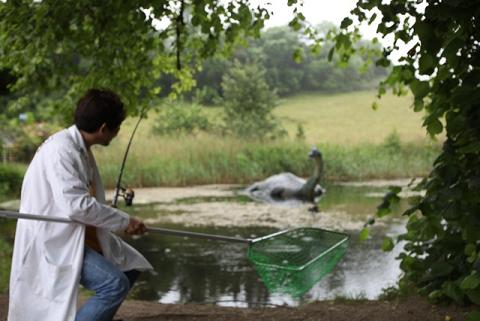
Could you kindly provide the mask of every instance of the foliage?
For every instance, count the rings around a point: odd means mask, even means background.
[[[4,200],[10,197],[17,197],[20,195],[20,191],[23,178],[24,171],[23,167],[15,165],[9,164],[0,164],[0,200]]]
[[[253,63],[247,65],[235,64],[224,77],[222,83],[222,87],[224,94],[225,120],[226,131],[234,134],[240,137],[262,139],[270,135],[271,139],[282,135],[282,131],[278,122],[272,114],[272,110],[276,107],[276,95],[268,86],[265,79],[265,71]]]
[[[175,103],[165,107],[159,111],[158,116],[152,130],[155,134],[165,135],[194,134],[200,131],[208,131],[213,129],[213,125],[207,116],[205,115],[200,106],[192,104],[182,103]]]
[[[0,116],[0,151],[2,154],[2,158],[7,158],[6,161],[25,162],[29,162],[32,158],[39,145],[59,127],[42,122],[33,122],[33,116],[29,113],[27,114],[21,114],[20,118],[7,120],[4,115]]]
[[[162,89],[155,83],[161,74],[171,74],[177,81],[172,86],[173,92],[179,92],[193,85],[191,73],[195,67],[189,64],[195,59],[200,60],[217,52],[226,51],[241,38],[248,36],[257,36],[269,14],[263,7],[250,8],[248,0],[230,1],[208,0],[197,1],[177,0],[144,1],[136,0],[118,1],[114,0],[98,1],[89,0],[71,1],[4,1],[0,2],[0,69],[10,69],[16,81],[10,89],[19,96],[8,107],[17,113],[26,111],[41,110],[51,117],[55,115],[65,120],[71,120],[71,109],[77,99],[89,87],[108,87],[120,93],[131,113],[138,113],[142,106],[149,103]]]
[[[480,69],[479,45],[480,41],[480,8],[477,1],[464,0],[448,1],[418,1],[396,0],[385,3],[379,0],[359,0],[350,18],[345,18],[342,24],[343,30],[336,35],[335,49],[349,48],[340,53],[347,58],[353,50],[351,44],[358,30],[358,24],[364,22],[379,22],[377,30],[383,37],[393,37],[393,44],[383,50],[383,56],[375,64],[386,66],[390,64],[388,59],[402,42],[408,45],[409,50],[392,69],[388,78],[379,86],[379,97],[389,88],[401,95],[408,87],[414,96],[413,110],[426,112],[424,126],[430,135],[435,136],[445,131],[446,137],[441,153],[435,161],[432,173],[417,187],[427,192],[405,213],[409,218],[406,232],[398,239],[406,241],[404,251],[400,256],[404,278],[415,283],[420,291],[435,300],[448,299],[460,303],[472,303],[480,306],[480,279],[475,268],[480,264],[479,246],[480,234],[480,206],[478,194],[480,183],[480,92],[478,88]]]
[[[11,264],[12,250],[12,246],[6,241],[2,235],[0,238],[0,293],[5,293],[8,288],[9,282],[10,270]],[[5,223],[0,221],[0,225]]]
[[[223,96],[221,81],[224,74],[228,72],[229,67],[235,59],[244,63],[254,61],[265,70],[265,78],[270,88],[275,89],[279,96],[289,96],[304,91],[318,91],[331,92],[348,91],[374,87],[377,80],[387,75],[387,69],[383,67],[370,65],[360,70],[368,61],[367,57],[358,54],[353,57],[348,65],[340,68],[334,63],[328,61],[327,53],[332,46],[331,41],[323,43],[322,48],[314,51],[309,50],[304,38],[301,33],[296,32],[286,26],[270,28],[261,32],[259,39],[251,39],[247,47],[240,46],[235,48],[231,57],[216,56],[207,59],[201,66],[201,70],[194,75],[196,83],[202,96],[200,102],[208,104],[217,104],[216,98]],[[319,32],[325,33],[328,28],[335,28],[330,24],[324,24],[314,27]],[[379,45],[373,44],[365,39],[362,43],[379,49]],[[299,56],[299,49],[302,54]]]

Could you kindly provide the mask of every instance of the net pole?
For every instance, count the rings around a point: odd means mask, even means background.
[[[147,227],[147,231],[154,233],[169,235],[207,239],[223,241],[242,243],[250,244],[252,240],[243,238],[220,235],[212,234],[201,233],[186,231],[154,227]],[[83,224],[80,222],[78,222],[65,218],[43,215],[38,215],[22,213],[12,211],[8,211],[0,210],[0,217],[12,219],[24,219],[42,221],[52,222],[59,223],[72,223]]]
[[[215,240],[231,242],[244,243],[249,244],[253,241],[250,239],[246,239],[237,237],[223,236],[225,235],[210,234],[193,232],[178,230],[162,228],[154,227],[147,227],[147,231],[150,232],[169,235],[189,237]]]

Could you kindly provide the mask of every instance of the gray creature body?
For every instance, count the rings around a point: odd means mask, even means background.
[[[308,156],[315,161],[314,174],[306,180],[288,172],[278,174],[270,177],[263,181],[254,183],[246,189],[246,193],[252,198],[256,200],[260,200],[268,202],[278,202],[295,201],[306,202],[314,204],[314,208],[311,209],[316,211],[316,203],[321,196],[325,193],[325,189],[320,184],[323,173],[323,158],[321,153],[314,146]]]

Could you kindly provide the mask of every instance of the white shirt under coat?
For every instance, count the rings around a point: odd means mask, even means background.
[[[72,126],[49,137],[38,150],[27,170],[22,185],[20,212],[32,214],[54,216],[70,219],[81,223],[60,223],[26,220],[18,220],[17,224],[10,281],[10,295],[8,321],[73,321],[77,310],[78,286],[82,267],[84,250],[85,224],[96,226],[98,239],[105,258],[122,271],[135,269],[140,271],[151,270],[152,266],[140,253],[113,232],[123,232],[129,224],[129,214],[105,204],[105,194],[95,161],[89,157],[82,137],[76,126]],[[89,192],[91,182],[95,182],[96,198],[92,197]]]

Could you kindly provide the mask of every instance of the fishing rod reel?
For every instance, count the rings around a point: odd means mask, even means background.
[[[121,184],[123,174],[125,167],[127,157],[135,134],[142,119],[144,118],[148,105],[145,105],[141,111],[139,118],[134,128],[127,145],[124,156],[122,161],[120,170],[116,185],[114,197],[113,198],[112,207],[116,208],[117,206],[118,196],[124,197],[126,206],[132,206],[135,194],[133,189],[122,187]]]
[[[117,202],[119,197],[123,197],[125,201],[125,205],[128,206],[132,206],[134,197],[135,197],[135,193],[133,189],[120,186],[120,187],[116,189],[115,194],[112,205],[113,207],[117,207]]]

